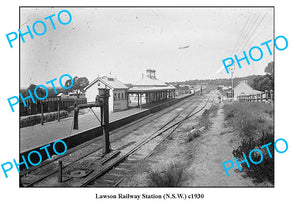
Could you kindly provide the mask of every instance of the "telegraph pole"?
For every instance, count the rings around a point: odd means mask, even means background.
[[[233,80],[233,76],[235,68],[234,64],[233,67],[230,68],[231,74],[231,88],[232,86],[231,90],[232,98],[234,98],[234,93]]]

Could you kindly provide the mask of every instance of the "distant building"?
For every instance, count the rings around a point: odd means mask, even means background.
[[[225,91],[227,91],[231,89],[231,87],[224,86],[222,90]]]
[[[224,87],[224,85],[219,85],[217,86],[217,90],[218,90],[222,91]]]
[[[109,111],[112,112],[120,111],[128,109],[128,97],[127,92],[128,88],[126,85],[119,81],[115,78],[105,77],[107,76],[99,77],[99,75],[96,79],[91,82],[88,86],[84,88],[86,98],[88,103],[95,103],[95,99],[98,94],[99,94],[98,89],[99,88],[106,88],[110,89],[109,106]]]
[[[259,94],[263,92],[254,89],[246,83],[248,82],[246,81],[242,81],[235,87],[234,88],[234,99],[237,100],[237,97],[243,95],[248,95]]]
[[[60,97],[61,99],[65,99],[69,98],[69,96],[63,93],[59,93],[58,95],[57,93],[57,97]]]
[[[173,86],[176,88],[175,93],[176,97],[177,96],[185,94],[190,94],[191,92],[191,88],[187,85],[180,85],[178,84]]]
[[[84,93],[76,94],[76,92],[69,92],[67,96],[63,96],[62,94],[62,98],[66,98],[65,97],[69,98],[78,99],[79,97],[79,99],[84,98],[85,98],[85,94]]]
[[[224,86],[222,92],[223,96],[226,96],[228,98],[232,98],[233,97],[232,92],[232,87],[230,86]]]

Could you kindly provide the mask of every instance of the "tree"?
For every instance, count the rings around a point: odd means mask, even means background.
[[[274,90],[274,63],[273,61],[269,63],[268,64],[264,70],[266,74],[267,75],[261,76],[259,76],[253,79],[253,82],[251,86],[255,89],[261,91],[270,90]]]
[[[40,87],[36,89],[36,95],[40,98],[41,98],[45,97],[46,93],[45,89],[43,89]],[[38,85],[32,84],[27,88],[27,89],[26,93],[22,95],[26,95],[23,97],[28,96],[29,96],[28,90],[30,90],[33,95],[34,96],[35,96],[34,91],[37,86]]]
[[[68,92],[75,92],[78,98],[80,97],[78,96],[82,93],[84,88],[89,85],[89,82],[87,78],[85,77],[79,77],[75,76],[73,79],[73,85],[69,90],[68,88]],[[65,83],[65,87],[69,87],[71,85],[71,81],[69,78]]]
[[[267,66],[264,71],[265,71],[266,74],[274,75],[274,62],[272,62],[274,61],[270,62]]]

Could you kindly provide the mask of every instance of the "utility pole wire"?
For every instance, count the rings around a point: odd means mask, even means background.
[[[248,22],[247,26],[244,31],[240,41],[240,44],[235,51],[236,54],[238,50],[240,50],[241,47],[245,41],[246,37],[247,38],[251,28],[254,23],[255,15],[252,13],[251,13],[249,18],[249,22]]]
[[[248,17],[242,29],[239,37],[237,41],[236,40],[236,44],[233,50],[232,55],[234,54],[238,47],[239,42],[240,44],[241,39],[244,35],[245,34],[245,30],[248,25],[247,25],[249,21],[252,14],[252,12]]]
[[[273,39],[273,30],[270,35],[270,33],[266,34],[268,35],[263,37],[264,39],[261,41],[266,41],[272,39]],[[255,42],[254,38],[261,33],[264,28],[265,27],[261,27],[259,31],[257,29],[256,33],[253,38],[251,42],[249,43],[252,44],[253,44],[254,40]],[[262,26],[264,26],[273,24],[272,23],[273,19],[271,16],[271,20],[265,22],[267,23]],[[259,52],[254,52],[254,56],[257,56],[257,53]],[[256,44],[254,45],[259,45],[257,44]]]
[[[240,47],[238,53],[235,55],[239,55],[240,53],[241,52],[242,52],[245,46],[248,42],[251,37],[251,35],[254,29],[254,27],[256,24],[259,18],[259,16],[257,16],[255,20],[256,21],[253,21],[251,26],[250,26],[248,31],[245,37],[243,42]],[[258,27],[258,24],[257,25]]]
[[[262,22],[265,18],[268,12],[266,12],[263,16],[259,23],[257,24],[256,28],[253,28],[252,32],[253,30],[252,36],[249,36],[248,40],[247,41],[241,49],[238,54],[240,54],[240,52],[241,52],[250,44],[252,44],[248,42],[252,41],[253,43],[253,40],[257,35],[258,30],[257,32],[258,27],[260,27]],[[257,19],[258,21],[258,18]],[[255,32],[257,33],[254,33]]]

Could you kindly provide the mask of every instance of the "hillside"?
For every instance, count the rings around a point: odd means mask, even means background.
[[[167,83],[178,84],[196,85],[202,85],[219,86],[217,85],[231,86],[231,79],[209,79],[201,80],[195,79],[197,80],[191,80],[179,82],[169,82]],[[247,80],[247,83],[250,85],[252,85],[253,81],[253,79],[260,75],[253,75],[249,76],[236,78],[233,79],[234,87],[241,81]]]

